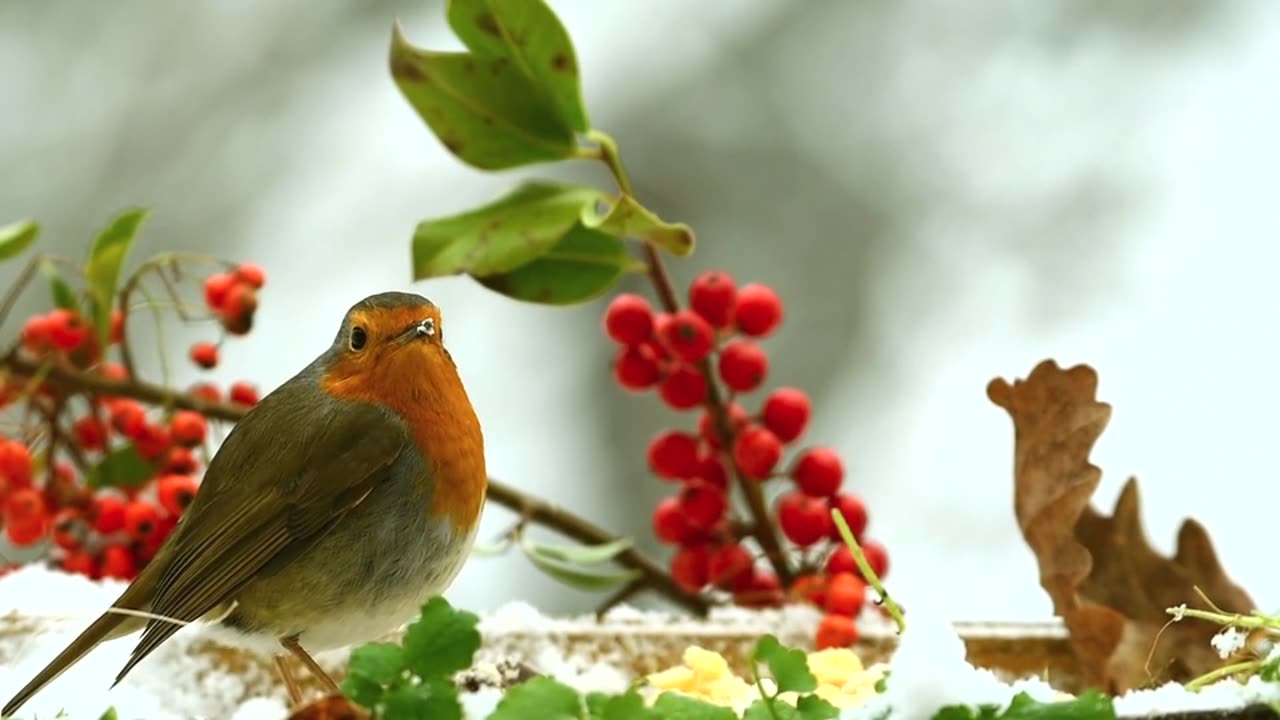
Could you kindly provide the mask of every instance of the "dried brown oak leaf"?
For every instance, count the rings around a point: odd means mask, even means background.
[[[1068,630],[1072,646],[1091,684],[1112,693],[1167,680],[1185,681],[1222,664],[1208,642],[1217,628],[1213,624],[1185,621],[1162,630],[1170,619],[1165,609],[1182,604],[1198,606],[1197,586],[1226,612],[1248,613],[1255,607],[1248,595],[1225,575],[1203,525],[1187,519],[1179,531],[1176,555],[1167,558],[1152,549],[1141,523],[1136,479],[1129,479],[1110,517],[1097,512],[1088,504],[1101,478],[1101,470],[1089,462],[1089,454],[1110,418],[1111,406],[1096,400],[1097,374],[1084,364],[1064,370],[1048,359],[1035,367],[1028,378],[1011,384],[997,378],[988,385],[988,397],[1012,416],[1015,432],[1015,512],[1024,537],[1038,560],[1042,585]]]

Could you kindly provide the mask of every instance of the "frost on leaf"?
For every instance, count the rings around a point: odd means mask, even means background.
[[[1160,632],[1170,618],[1165,609],[1183,604],[1201,606],[1196,586],[1226,612],[1248,613],[1255,607],[1248,595],[1225,575],[1203,525],[1186,519],[1179,532],[1175,556],[1166,558],[1151,547],[1141,523],[1136,480],[1130,477],[1110,517],[1097,512],[1088,503],[1101,478],[1101,470],[1089,462],[1089,454],[1110,418],[1111,407],[1096,400],[1097,374],[1084,364],[1064,370],[1048,359],[1037,366],[1025,381],[992,380],[987,396],[1011,415],[1015,432],[1015,511],[1023,536],[1037,558],[1043,586],[1067,628],[1074,651],[1091,684],[1113,693],[1170,680],[1185,681],[1217,667],[1221,663],[1210,642],[1218,628],[1211,623],[1179,622]]]

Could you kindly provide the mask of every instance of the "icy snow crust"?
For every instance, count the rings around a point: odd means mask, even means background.
[[[118,688],[108,689],[136,640],[136,635],[100,646],[24,706],[22,717],[51,717],[64,710],[72,720],[98,717],[108,706],[115,706],[123,720],[186,720],[192,718],[231,718],[235,720],[282,720],[287,717],[285,697],[273,678],[239,670],[236,674],[215,667],[207,655],[191,651],[194,644],[212,637],[224,642],[225,636],[198,625],[183,629],[140,665]],[[623,606],[608,613],[605,628],[586,618],[548,618],[527,603],[508,604],[481,620],[486,643],[477,660],[478,667],[504,659],[504,636],[524,636],[520,649],[529,653],[528,637],[545,637],[524,660],[537,670],[583,691],[619,692],[632,680],[618,657],[566,656],[556,638],[567,634],[612,633],[629,626],[641,633],[706,632],[708,624],[730,632],[771,633],[790,643],[811,632],[817,616],[813,610],[799,607],[766,612],[729,608],[715,611],[709,622],[679,619]],[[928,607],[930,598],[911,598],[909,624],[892,659],[888,690],[865,707],[845,711],[842,720],[871,720],[891,708],[893,720],[928,720],[942,705],[1006,704],[1020,691],[1047,702],[1064,697],[1037,678],[1006,685],[987,670],[976,669],[965,662],[965,648],[942,607]],[[124,582],[97,582],[32,565],[0,579],[0,648],[0,695],[8,698],[124,590]],[[1280,699],[1277,689],[1254,679],[1245,685],[1225,680],[1194,694],[1174,685],[1130,694],[1116,700],[1117,715],[1133,717],[1159,712],[1237,708],[1248,703]],[[498,689],[485,688],[462,696],[468,719],[482,720],[501,698]],[[340,650],[318,656],[319,661],[342,661],[347,651]]]

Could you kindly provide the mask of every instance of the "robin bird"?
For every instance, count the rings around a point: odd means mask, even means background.
[[[202,484],[172,535],[113,605],[11,699],[0,714],[7,716],[100,643],[143,629],[140,639],[112,687],[184,624],[196,621],[214,622],[249,641],[269,640],[271,648],[296,655],[332,693],[339,690],[307,652],[369,641],[403,625],[417,614],[426,599],[446,589],[470,553],[486,494],[487,478],[480,424],[443,339],[439,309],[420,295],[390,292],[370,296],[349,309],[331,346],[303,370],[261,400],[234,427],[208,465]],[[280,651],[274,658],[295,705],[301,696]]]

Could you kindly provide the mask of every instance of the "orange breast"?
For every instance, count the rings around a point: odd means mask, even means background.
[[[433,517],[447,518],[457,532],[470,532],[477,523],[487,490],[487,475],[480,424],[454,365],[444,349],[433,343],[421,342],[379,352],[342,358],[329,368],[322,382],[322,389],[337,398],[373,403],[389,408],[404,419],[434,481],[434,488],[428,511]]]

